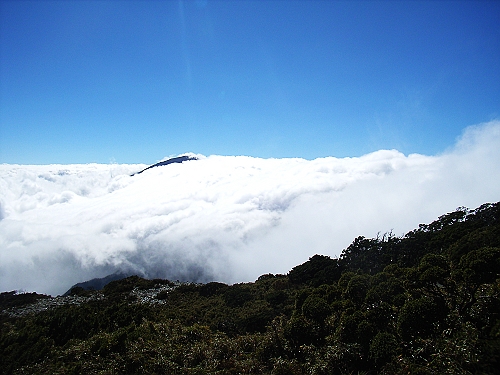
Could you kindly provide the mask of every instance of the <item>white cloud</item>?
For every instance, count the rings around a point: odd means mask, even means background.
[[[284,273],[316,253],[336,256],[358,235],[371,236],[391,230],[400,235],[460,206],[476,207],[483,203],[500,201],[500,122],[496,121],[467,129],[454,147],[439,156],[405,155],[393,150],[382,150],[357,158],[323,158],[310,161],[299,159],[262,159],[240,156],[200,156],[199,160],[153,168],[135,176],[129,175],[142,169],[145,165],[60,165],[38,166],[0,165],[0,290],[22,289],[55,294],[62,293],[75,283],[121,270],[136,272],[149,277],[157,277],[234,282],[254,280],[263,273]]]

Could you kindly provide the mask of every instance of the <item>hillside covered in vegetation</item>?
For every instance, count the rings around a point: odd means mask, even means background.
[[[497,374],[500,365],[500,203],[485,204],[474,210],[460,208],[400,237],[387,234],[373,239],[357,237],[338,259],[316,254],[306,262],[293,268],[287,275],[262,275],[256,282],[231,285],[214,282],[206,284],[177,283],[166,280],[147,280],[134,276],[109,283],[100,291],[86,291],[81,288],[73,288],[69,296],[54,298],[34,293],[5,292],[0,295],[0,373],[7,374],[327,374]]]

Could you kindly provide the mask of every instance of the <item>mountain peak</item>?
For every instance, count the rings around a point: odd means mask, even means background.
[[[152,168],[171,164],[176,163],[181,163],[185,161],[198,160],[198,158],[194,156],[184,155],[176,157],[167,159],[168,160],[161,161],[146,168],[136,173],[132,174],[132,176],[139,174],[140,174],[145,171]]]

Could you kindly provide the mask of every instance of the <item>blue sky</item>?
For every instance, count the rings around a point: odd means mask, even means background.
[[[152,163],[166,156],[189,152],[224,155],[244,155],[268,158],[295,157],[310,159],[326,156],[358,156],[380,149],[396,149],[404,153],[438,154],[451,146],[467,126],[500,118],[500,2],[480,2],[272,1],[1,1],[0,6],[0,163],[40,164],[57,163]]]

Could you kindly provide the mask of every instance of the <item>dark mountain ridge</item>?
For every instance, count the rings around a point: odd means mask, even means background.
[[[167,160],[159,162],[144,169],[138,172],[131,175],[132,176],[143,173],[143,172],[152,168],[169,165],[169,164],[178,163],[182,163],[186,161],[197,160],[198,160],[198,158],[186,155],[185,155],[183,156],[182,156],[171,158]]]
[[[120,280],[130,276],[130,274],[119,272],[114,273],[102,278],[96,278],[86,281],[78,283],[72,286],[67,292],[62,295],[67,296],[71,294],[75,289],[80,289],[84,291],[88,291],[95,290],[97,291],[102,289],[108,284],[113,281]]]

